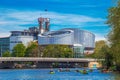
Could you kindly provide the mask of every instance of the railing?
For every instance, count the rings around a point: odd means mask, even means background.
[[[32,57],[0,57],[0,61],[36,61],[49,62],[89,62],[98,61],[98,59],[84,58],[46,58]]]

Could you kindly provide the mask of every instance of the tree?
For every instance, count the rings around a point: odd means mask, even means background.
[[[101,41],[96,41],[95,46],[94,53],[89,55],[86,55],[86,57],[90,57],[100,59],[104,57],[102,50],[102,49],[106,44],[107,43],[103,40],[99,40]]]
[[[97,41],[95,44],[94,57],[98,58],[102,58],[103,55],[102,54],[101,50],[106,44],[107,43],[103,40],[99,40],[101,41]]]
[[[113,66],[113,56],[110,51],[110,49],[108,45],[104,45],[101,49],[100,51],[101,53],[101,58],[104,59],[103,65],[107,67],[105,68],[108,69],[112,66]]]
[[[24,57],[26,48],[24,45],[25,44],[20,43],[20,44],[15,45],[12,52],[12,56],[15,57]]]
[[[109,11],[107,24],[110,26],[111,30],[108,35],[108,40],[110,41],[111,45],[111,53],[112,51],[114,61],[117,66],[120,67],[120,48],[119,50],[120,46],[120,0],[118,0],[118,4],[115,6],[110,8]]]
[[[73,57],[73,54],[72,49],[65,45],[49,45],[45,47],[43,52],[43,54],[44,52],[43,57],[51,57],[64,58],[66,57],[67,58]]]
[[[105,66],[108,70],[112,65],[113,67],[113,56],[110,50],[110,48],[107,43],[103,40],[99,40],[101,41],[97,41],[95,45],[96,45],[95,48],[95,50],[93,54],[89,55],[86,56],[89,57],[90,57],[98,59],[104,59],[104,61],[102,61],[103,66]]]
[[[30,43],[27,48],[25,52],[25,57],[38,57],[38,43],[36,42],[30,42]]]
[[[7,51],[3,53],[2,56],[3,57],[11,57],[11,55],[10,51]]]

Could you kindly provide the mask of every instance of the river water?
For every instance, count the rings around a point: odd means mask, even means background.
[[[109,73],[101,73],[100,71],[95,69],[95,70],[92,71],[94,72],[88,72],[88,74],[83,74],[79,72],[74,71],[77,69],[70,69],[70,72],[65,72],[67,71],[61,72],[57,70],[59,69],[52,69],[52,70],[56,73],[52,74],[49,73],[51,69],[5,69],[0,69],[0,80],[115,80],[115,75],[117,74]],[[120,80],[119,76],[118,78],[117,76],[116,80]]]

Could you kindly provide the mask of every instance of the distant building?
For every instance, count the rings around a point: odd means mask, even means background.
[[[2,38],[0,38],[0,53],[2,53],[7,50],[10,50],[12,52],[14,46],[19,43],[23,43],[26,47],[27,46],[29,42],[33,41],[37,41],[38,39],[38,43],[40,46],[44,46],[52,44],[67,45],[71,48],[73,49],[74,53],[74,57],[76,58],[83,57],[85,53],[92,53],[94,51],[95,45],[95,35],[92,33],[88,31],[82,30],[78,28],[67,28],[56,31],[50,31],[50,20],[51,19],[47,18],[40,17],[39,19],[38,17],[39,28],[37,27],[30,27],[29,29],[22,31],[11,31],[11,33],[10,37]]]
[[[27,31],[31,33],[34,38],[34,40],[38,40],[38,35],[39,31],[38,27],[30,27]]]
[[[4,38],[0,38],[0,55],[1,57],[3,53],[7,51],[9,51],[10,42],[9,41],[9,37],[2,37]]]
[[[74,57],[82,57],[84,52],[90,50],[88,51],[93,51],[95,46],[95,35],[93,33],[83,30],[78,29],[80,28],[64,28],[66,29],[62,29],[57,31],[52,31],[46,32],[42,34],[39,34],[38,37],[38,41],[39,45],[45,45],[54,44],[67,45],[72,47],[74,51]]]
[[[27,31],[11,31],[10,40],[10,51],[12,52],[13,47],[17,44],[19,43],[23,43],[26,47],[28,44],[28,43],[34,40],[34,38],[32,34],[33,33],[31,33]]]
[[[27,46],[29,42],[36,40],[38,40],[38,35],[39,31],[38,27],[31,27],[27,30],[21,31],[11,31],[10,40],[10,51],[12,52],[13,47],[17,44],[20,43],[25,44],[23,45]]]
[[[39,29],[39,33],[41,34],[45,32],[48,32],[50,29],[50,19],[48,18],[44,18],[40,17],[39,19],[38,17]]]
[[[40,28],[36,27],[30,27],[29,29],[22,31],[11,31],[11,33],[10,37],[4,38],[0,38],[0,53],[2,54],[4,51],[9,50],[12,52],[13,47],[17,44],[19,43],[23,43],[26,47],[27,46],[29,42],[33,41],[37,41],[38,39],[38,34],[40,33],[41,34],[45,32],[48,32],[50,29],[50,19],[48,18],[44,18],[40,17],[39,19],[38,17],[39,27]]]

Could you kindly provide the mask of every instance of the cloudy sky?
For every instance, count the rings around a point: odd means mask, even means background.
[[[23,30],[33,26],[38,26],[37,18],[40,17],[47,17],[51,19],[51,24],[50,26],[51,30],[58,30],[62,28],[78,28],[90,31],[96,35],[96,40],[104,40],[109,30],[109,28],[105,23],[107,19],[108,9],[109,8],[114,5],[114,0],[1,0],[0,3],[0,37],[5,37],[10,35],[10,31],[17,30]],[[45,9],[47,9],[47,12],[45,12]]]

